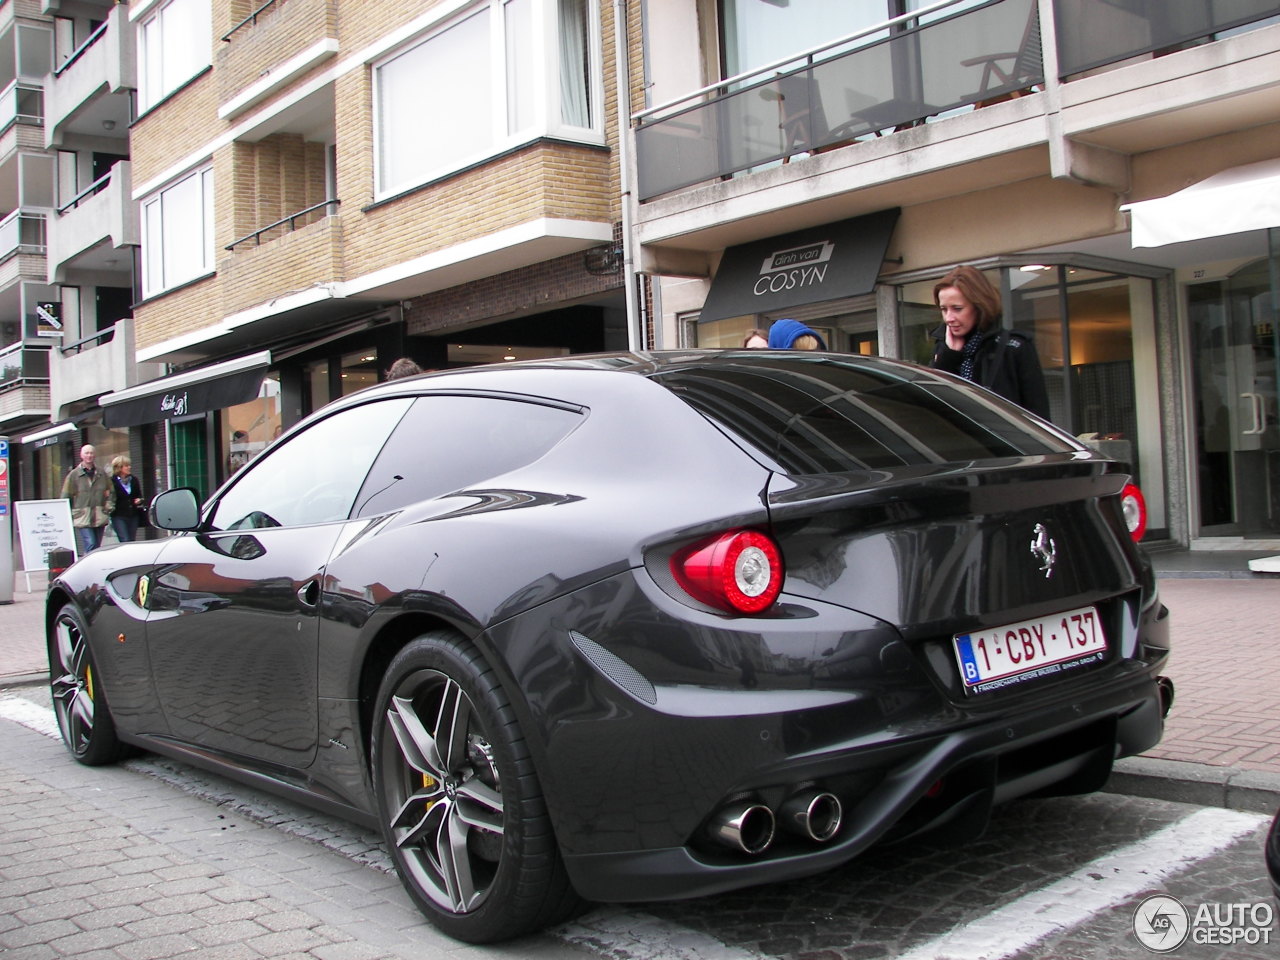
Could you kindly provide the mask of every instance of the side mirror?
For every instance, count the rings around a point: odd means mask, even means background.
[[[154,497],[149,508],[149,517],[151,524],[157,528],[176,531],[194,531],[200,526],[200,506],[195,489],[186,487],[181,487],[168,490]]]

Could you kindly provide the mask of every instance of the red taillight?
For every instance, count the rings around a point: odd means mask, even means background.
[[[1147,511],[1144,498],[1140,490],[1135,484],[1129,483],[1124,488],[1121,494],[1122,510],[1126,525],[1132,538],[1136,542],[1140,541],[1146,532],[1147,520]]]
[[[680,586],[694,598],[713,607],[733,613],[753,614],[762,612],[774,603],[781,590],[783,575],[781,555],[775,543],[765,534],[752,530],[738,530],[703,540],[677,552],[671,559],[672,572]]]

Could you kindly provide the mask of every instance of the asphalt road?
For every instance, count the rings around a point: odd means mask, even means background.
[[[1260,854],[1268,818],[1260,814],[1112,794],[1018,802],[998,811],[985,833],[953,848],[919,841],[873,851],[840,870],[805,880],[692,901],[597,907],[575,922],[545,934],[494,948],[467,948],[434,934],[405,897],[374,834],[170,761],[145,756],[117,768],[87,769],[73,762],[56,739],[43,688],[30,687],[0,693],[0,897],[0,956],[34,960],[50,957],[141,959],[191,954],[205,960],[312,957],[316,960],[412,960],[462,956],[571,960],[870,960],[876,958],[983,960],[1096,960],[1154,956],[1137,938],[1135,923],[1144,923],[1144,936],[1175,937],[1181,932],[1155,895],[1173,897],[1186,909],[1185,942],[1167,955],[1184,960],[1260,960],[1280,954],[1280,933]]]

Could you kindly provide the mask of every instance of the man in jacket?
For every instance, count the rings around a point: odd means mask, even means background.
[[[61,494],[71,501],[72,521],[81,557],[101,545],[104,530],[110,516],[113,499],[110,480],[105,471],[96,467],[96,451],[93,445],[87,444],[80,449],[80,463],[66,475]]]

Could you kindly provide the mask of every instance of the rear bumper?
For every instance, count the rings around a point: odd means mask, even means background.
[[[565,856],[567,867],[577,889],[594,900],[606,902],[687,898],[810,875],[841,865],[880,840],[945,825],[969,838],[978,836],[995,804],[1034,793],[1083,793],[1098,789],[1105,781],[1114,758],[1146,750],[1158,742],[1164,725],[1162,699],[1155,677],[1147,676],[1011,721],[1007,718],[920,741],[872,750],[810,758],[802,770],[778,771],[779,780],[788,774],[798,782],[813,783],[842,797],[846,823],[835,839],[822,845],[786,839],[753,859],[695,844],[674,847]],[[764,789],[751,797],[771,803],[782,793]],[[935,797],[927,796],[939,781],[943,785]],[[856,788],[862,783],[875,784],[863,793]]]

